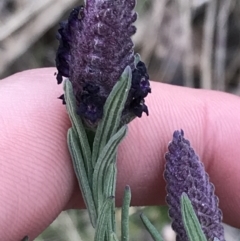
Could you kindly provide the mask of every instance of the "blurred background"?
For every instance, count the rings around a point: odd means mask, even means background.
[[[138,31],[133,37],[136,51],[140,53],[142,58],[148,67],[151,79],[167,83],[192,87],[196,88],[213,89],[224,91],[240,95],[239,81],[240,77],[240,0],[138,0],[136,10],[140,14],[136,24]],[[55,66],[55,55],[58,45],[55,37],[58,27],[58,23],[66,18],[73,7],[83,3],[78,0],[43,0],[39,1],[29,0],[0,0],[0,79],[20,71],[35,68]],[[35,240],[40,241],[66,241],[93,240],[93,233],[85,211],[70,210],[61,214],[46,231]],[[131,209],[131,215],[130,220],[131,240],[152,240],[140,222],[139,213],[144,212],[164,236],[165,241],[175,241],[175,235],[171,229],[166,207],[136,207]],[[225,225],[227,241],[240,240],[240,234],[238,230]],[[117,217],[120,221],[120,211],[116,211]]]

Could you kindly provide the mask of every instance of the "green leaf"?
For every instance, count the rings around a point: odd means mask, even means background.
[[[164,241],[163,239],[156,228],[153,225],[146,216],[142,213],[140,216],[141,219],[144,225],[153,239],[153,240],[158,241]]]
[[[119,80],[115,85],[105,103],[104,108],[103,119],[99,123],[96,132],[93,145],[92,158],[92,166],[94,166],[102,150],[105,146],[107,142],[117,131],[119,127],[122,113],[126,102],[131,85],[131,80],[132,76],[131,69],[128,65],[124,71]]]
[[[73,162],[74,169],[78,180],[79,185],[81,189],[82,195],[89,213],[90,219],[93,227],[95,227],[96,226],[97,216],[95,205],[93,200],[93,196],[90,187],[88,180],[86,171],[84,165],[82,154],[80,148],[79,150],[79,145],[78,141],[77,134],[73,128],[68,129],[68,143],[69,149]]]
[[[103,176],[104,176],[104,178],[103,183],[104,181],[103,188],[103,192],[107,197],[112,195],[115,194],[116,174],[117,174],[116,165],[116,158],[117,156],[115,151],[115,154],[112,159],[112,164],[111,162],[107,168],[105,168]]]
[[[132,112],[127,112],[121,117],[120,126],[120,127],[131,122],[132,120],[136,118],[136,115]],[[141,58],[140,54],[136,53],[134,57],[134,63],[135,69],[136,67],[139,62],[140,60],[141,62]]]
[[[139,62],[140,60],[141,62],[141,58],[140,54],[136,53],[134,57],[135,57],[134,62],[135,68]]]
[[[110,234],[110,241],[119,241],[116,234],[113,232]]]
[[[181,212],[184,225],[187,235],[190,241],[207,241],[207,240],[203,232],[200,224],[190,200],[185,192],[181,196]]]
[[[99,214],[99,212],[104,201],[109,195],[113,195],[115,193],[104,193],[104,189],[109,191],[109,188],[112,188],[112,184],[115,183],[115,180],[112,180],[111,171],[114,169],[112,168],[109,169],[110,164],[115,163],[116,161],[116,154],[117,148],[119,144],[126,134],[127,130],[127,126],[123,126],[108,142],[106,146],[105,146],[97,160],[94,170],[93,177],[93,183],[92,181],[93,188],[92,188],[95,204]],[[111,180],[110,182],[104,183],[105,181],[105,177],[107,177],[107,180]],[[109,170],[110,173],[106,173],[106,170]],[[104,185],[108,185],[106,186],[104,188]]]
[[[113,160],[113,164],[112,162],[105,170],[104,173],[107,173],[103,175],[105,177],[103,181],[104,182],[103,189],[104,196],[108,197],[114,195],[115,195],[116,181],[117,168],[116,167],[116,152],[115,154],[112,160]],[[111,217],[111,221],[109,224],[109,228],[115,232],[116,230],[115,210],[115,203],[113,203],[112,208]]]
[[[64,98],[65,96],[66,105],[72,125],[72,126],[76,132],[79,140],[79,144],[80,144],[78,147],[81,151],[85,168],[87,173],[88,179],[91,182],[92,178],[93,168],[91,160],[91,151],[85,129],[81,119],[77,114],[76,109],[76,101],[73,92],[73,90],[71,82],[67,79],[64,83],[64,89],[65,93]],[[90,182],[90,185],[91,187],[91,183]]]
[[[131,193],[130,186],[126,186],[124,192],[124,196],[122,208],[121,226],[121,241],[129,241],[129,210],[131,199]]]
[[[111,210],[112,203],[114,202],[114,197],[110,197],[106,199],[106,200],[102,206],[98,219],[96,229],[94,241],[105,241],[105,235],[109,236],[107,234],[112,232],[112,230],[108,230],[108,226],[107,224],[110,218]]]

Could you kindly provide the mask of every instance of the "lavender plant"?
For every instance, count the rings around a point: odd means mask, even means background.
[[[116,165],[118,145],[127,134],[127,124],[136,117],[141,117],[144,111],[148,116],[148,110],[144,99],[151,91],[147,70],[139,55],[134,53],[131,36],[137,31],[133,24],[138,16],[134,10],[136,0],[88,0],[85,5],[73,9],[67,21],[61,23],[58,32],[59,47],[57,52],[56,63],[58,72],[56,77],[58,84],[62,83],[63,77],[67,78],[64,82],[64,94],[59,97],[66,106],[72,126],[68,131],[67,141],[75,172],[89,215],[92,225],[95,229],[95,241],[113,241],[117,240],[115,220],[115,195],[117,170]],[[199,160],[189,143],[184,137],[183,131],[176,131],[173,136],[173,140],[168,147],[169,151],[165,157],[167,162],[164,176],[167,182],[167,202],[170,207],[169,214],[173,221],[172,227],[177,233],[177,240],[186,241],[224,241],[223,228],[221,224],[222,214],[218,207],[218,200],[214,193],[214,188],[204,170],[203,164]],[[128,221],[131,198],[130,188],[128,185],[125,189],[122,212],[121,241],[129,241],[129,232]],[[160,235],[143,213],[141,219],[155,241],[164,241]],[[27,236],[22,240],[28,240]]]
[[[222,219],[222,213],[218,206],[218,199],[214,192],[214,187],[212,183],[210,183],[208,174],[205,172],[203,164],[202,164],[192,148],[189,141],[185,139],[183,131],[174,131],[173,138],[168,147],[168,153],[165,154],[166,164],[164,175],[167,185],[167,196],[166,200],[170,208],[169,211],[169,215],[173,221],[172,226],[177,234],[177,240],[185,241],[192,240],[196,240],[198,238],[192,239],[189,236],[191,232],[188,227],[193,223],[190,218],[196,215],[197,219],[202,230],[206,237],[205,240],[213,240],[217,238],[221,241],[225,241],[223,227],[221,223]],[[188,210],[191,202],[194,212],[190,215],[186,216],[187,208]],[[199,238],[199,235],[203,238],[198,240],[204,240],[202,234],[197,235]]]
[[[136,0],[106,0],[88,0],[85,5],[73,9],[67,21],[61,23],[58,33],[59,46],[56,58],[56,64],[58,71],[56,78],[59,84],[63,81],[63,77],[69,78],[64,82],[64,95],[60,96],[66,106],[72,125],[68,132],[68,145],[73,162],[74,169],[77,176],[84,200],[87,207],[92,225],[95,229],[95,240],[117,240],[114,214],[115,204],[114,198],[116,183],[116,169],[117,147],[127,133],[127,124],[136,117],[141,117],[144,111],[148,116],[148,109],[143,99],[151,92],[147,70],[139,55],[134,53],[131,37],[137,30],[132,24],[138,16],[134,10]],[[128,240],[128,210],[130,203],[130,188],[126,186],[122,218],[122,240]]]
[[[148,113],[148,109],[143,100],[151,90],[150,88],[149,77],[145,65],[138,57],[138,55],[134,57],[133,43],[131,37],[136,31],[136,27],[132,25],[137,20],[137,15],[134,10],[135,4],[135,0],[119,0],[115,1],[91,0],[87,0],[85,6],[79,6],[72,11],[67,21],[61,23],[58,33],[58,39],[60,43],[57,53],[56,60],[56,64],[58,71],[57,77],[58,83],[62,83],[63,77],[68,77],[73,87],[73,92],[76,100],[77,112],[86,125],[92,128],[96,127],[99,121],[103,116],[103,107],[109,94],[127,66],[131,69],[132,78],[130,90],[122,114],[122,122],[127,123],[135,116],[141,117],[143,112]]]
[[[176,241],[225,241],[224,234],[224,230],[222,224],[222,213],[218,206],[218,199],[214,192],[214,186],[209,180],[209,175],[205,172],[203,164],[195,153],[188,140],[184,138],[184,132],[182,131],[174,131],[173,138],[168,147],[168,151],[165,156],[166,162],[164,177],[167,184],[166,188],[167,192],[166,200],[169,207],[169,215],[172,220],[172,228],[177,233]],[[163,239],[156,229],[144,214],[142,214],[141,218],[145,226],[155,241],[163,241]]]
[[[148,73],[138,54],[134,55],[133,44],[131,38],[137,29],[132,25],[138,15],[134,12],[135,0],[127,0],[123,1],[117,0],[88,0],[85,5],[73,9],[67,21],[61,23],[58,33],[59,46],[56,58],[56,63],[58,71],[57,78],[58,83],[62,83],[63,77],[68,77],[64,84],[64,95],[60,96],[67,108],[72,124],[68,132],[68,145],[72,158],[75,171],[92,224],[96,229],[95,240],[116,240],[116,232],[114,212],[114,200],[116,181],[116,165],[117,147],[127,133],[127,124],[137,116],[141,117],[144,111],[148,116],[148,109],[143,99],[151,92]],[[170,206],[169,215],[174,219],[173,228],[178,233],[177,240],[192,240],[197,237],[201,240],[206,240],[205,236],[211,240],[216,237],[223,241],[223,229],[220,223],[222,215],[217,207],[218,201],[214,194],[213,184],[209,184],[208,177],[205,173],[202,165],[187,141],[183,137],[183,132],[175,132],[173,141],[169,146],[169,151],[166,155],[167,164],[164,176],[168,183],[167,188],[168,193],[167,201]],[[128,210],[130,203],[130,188],[126,187],[123,205],[122,226],[122,240],[128,240]],[[143,214],[142,219],[154,239],[163,240]],[[191,227],[191,223],[197,224]],[[191,237],[192,233],[197,235]],[[188,196],[191,200],[189,204]],[[188,220],[192,220],[189,225]]]

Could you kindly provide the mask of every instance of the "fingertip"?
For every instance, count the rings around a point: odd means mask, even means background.
[[[19,240],[27,234],[32,240],[52,222],[64,208],[71,198],[76,180],[74,176],[66,141],[66,136],[70,123],[65,108],[57,98],[62,89],[54,83],[53,69],[42,69],[38,70],[25,71],[8,78],[1,81],[0,85],[1,93],[1,100],[0,104],[1,114],[4,118],[0,118],[1,131],[0,136],[1,141],[0,144],[1,154],[0,158],[1,168],[0,184],[1,183],[0,211],[2,218],[0,222],[0,235],[1,239],[10,240]]]

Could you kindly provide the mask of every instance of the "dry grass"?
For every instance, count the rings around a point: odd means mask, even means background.
[[[8,14],[1,20],[0,33],[0,52],[1,60],[0,71],[0,75],[8,71],[12,64],[28,50],[30,46],[37,42],[46,31],[55,25],[57,20],[62,17],[63,13],[68,9],[72,8],[74,4],[77,4],[77,0],[46,0],[36,1],[26,0],[22,2],[19,0],[15,3],[16,9],[13,14]]]
[[[148,64],[154,79],[159,79],[165,82],[209,89],[214,89],[230,91],[232,86],[237,87],[239,82],[239,75],[240,63],[239,59],[240,41],[240,7],[239,1],[233,0],[225,1],[211,0],[208,5],[196,9],[193,1],[189,0],[168,1],[164,0],[162,1],[151,1],[150,6],[138,23],[139,34],[135,36],[136,46],[142,54],[143,58]]]

